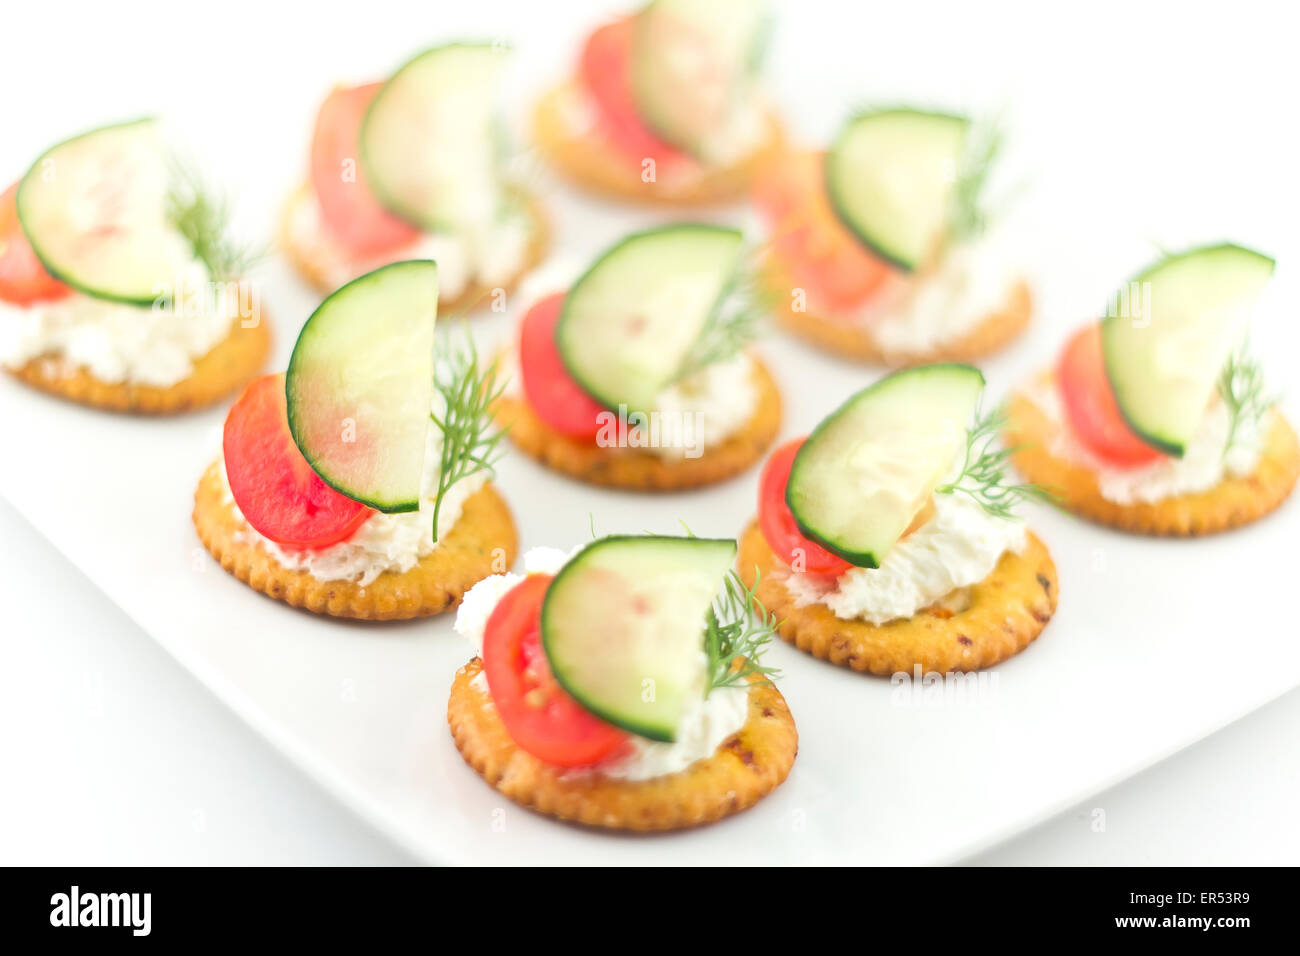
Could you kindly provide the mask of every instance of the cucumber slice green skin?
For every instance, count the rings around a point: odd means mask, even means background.
[[[437,266],[431,259],[395,262],[351,281],[326,298],[304,324],[290,358],[285,385],[290,433],[309,464],[328,485],[350,498],[384,513],[416,511],[419,507],[433,394],[434,344],[437,298]]]
[[[830,204],[845,227],[876,256],[907,272],[916,270],[930,258],[947,230],[952,185],[963,155],[971,120],[958,115],[901,108],[889,108],[856,114],[846,124],[824,158],[825,182]]]
[[[1121,315],[1113,308],[1102,321],[1103,353],[1107,375],[1120,412],[1132,431],[1145,443],[1169,456],[1182,457],[1203,415],[1205,405],[1244,321],[1246,312],[1274,272],[1275,260],[1256,251],[1230,243],[1218,243],[1171,255],[1136,275],[1126,287],[1146,297],[1144,289],[1149,287],[1151,316]],[[1182,362],[1177,377],[1162,373],[1159,343],[1171,348],[1170,330],[1183,332]]]
[[[733,96],[760,63],[768,24],[764,3],[753,0],[653,0],[638,13],[631,64],[633,97],[641,119],[661,139],[708,163],[705,147],[708,138],[725,118]],[[696,64],[701,61],[700,47],[707,45],[712,70],[725,74],[722,83],[712,82],[716,72],[707,77],[680,69],[680,63]],[[696,56],[679,56],[683,50]]]
[[[965,445],[968,424],[983,391],[984,377],[974,366],[956,363],[941,363],[894,372],[852,396],[815,428],[794,458],[785,499],[802,534],[858,567],[877,568],[951,466],[952,461]],[[883,498],[868,505],[863,484],[879,485]],[[854,487],[855,468],[868,467],[877,464],[878,474],[861,476]],[[871,449],[863,436],[884,435],[883,447]],[[880,477],[897,478],[899,487],[886,488]],[[898,456],[880,461],[882,451]]]
[[[451,43],[424,51],[399,68],[371,100],[359,131],[359,157],[376,197],[391,213],[426,231],[455,231],[495,217],[504,201],[498,174],[498,147],[494,100],[506,50],[490,43]]]
[[[566,296],[555,334],[556,347],[569,374],[594,400],[613,411],[624,405],[630,412],[650,412],[660,392],[676,377],[685,359],[721,301],[740,259],[744,235],[737,229],[686,222],[630,234],[601,255],[574,284]]]
[[[673,742],[683,712],[699,695],[698,679],[706,621],[722,580],[735,561],[736,544],[733,540],[641,535],[610,536],[590,543],[564,566],[549,585],[541,614],[541,640],[554,677],[587,711],[616,726],[651,740]]]
[[[26,238],[47,272],[78,292],[98,299],[138,306],[151,306],[169,294],[179,271],[192,261],[192,249],[164,216],[167,187],[166,151],[156,119],[144,118],[94,129],[57,143],[38,158],[21,180],[16,197],[17,214]],[[115,156],[120,160],[123,156],[138,163],[157,162],[154,169],[132,167],[133,179],[121,170],[112,171],[112,185],[129,184],[145,198],[138,207],[150,209],[145,221],[129,224],[135,227],[126,241],[97,240],[90,245],[66,218],[67,189],[85,188],[98,160]]]

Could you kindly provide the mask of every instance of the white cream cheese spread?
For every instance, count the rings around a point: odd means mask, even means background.
[[[229,293],[216,293],[210,300],[179,297],[176,305],[136,306],[99,299],[74,292],[64,298],[22,306],[0,302],[0,364],[16,368],[34,359],[50,360],[70,370],[81,367],[101,382],[168,387],[191,376],[196,361],[228,337],[241,313],[240,293],[231,285]],[[194,289],[207,288],[206,279]]]
[[[822,603],[843,620],[861,620],[877,625],[911,616],[988,577],[1006,551],[1020,552],[1027,538],[1023,520],[993,517],[972,499],[961,493],[934,494],[935,514],[926,524],[893,545],[877,569],[852,567],[837,578],[809,573],[791,572],[784,583],[798,606]]]
[[[945,255],[935,271],[915,276],[900,284],[896,293],[886,293],[880,301],[870,300],[855,317],[870,333],[880,348],[886,353],[913,354],[930,352],[971,332],[989,317],[1007,307],[1013,286],[1021,278],[1015,262],[1007,253],[1003,239],[987,235],[977,240],[956,246]]]
[[[439,298],[444,301],[455,299],[475,283],[494,288],[508,284],[525,265],[535,225],[524,213],[510,213],[462,234],[424,233],[411,245],[383,256],[358,259],[333,238],[324,220],[316,195],[312,193],[291,207],[289,227],[295,240],[316,261],[320,263],[333,285],[341,285],[358,276],[400,259],[432,259],[438,263]]]
[[[318,549],[294,549],[284,547],[265,537],[246,523],[230,491],[223,458],[218,462],[226,500],[243,526],[239,534],[258,543],[282,566],[291,570],[303,570],[320,581],[349,580],[366,587],[383,573],[402,573],[409,570],[439,546],[433,539],[433,517],[439,473],[441,433],[431,427],[419,511],[390,514],[373,512],[349,539]],[[442,541],[454,528],[462,513],[465,502],[485,484],[487,475],[481,472],[462,479],[449,487],[443,495],[438,517],[438,540]]]
[[[754,362],[747,354],[741,353],[729,359],[709,365],[666,389],[657,397],[654,412],[661,422],[660,442],[650,449],[669,458],[694,457],[722,443],[743,428],[753,415],[758,403],[759,396]]]
[[[1055,437],[1048,451],[1057,457],[1084,465],[1096,473],[1099,492],[1106,499],[1121,505],[1157,502],[1173,496],[1203,492],[1215,487],[1227,476],[1240,477],[1253,473],[1258,464],[1264,440],[1263,421],[1242,417],[1230,448],[1226,448],[1230,426],[1229,411],[1217,394],[1211,398],[1197,430],[1181,458],[1165,456],[1154,462],[1132,468],[1119,468],[1101,461],[1076,438],[1067,421],[1063,402],[1054,379],[1042,379],[1026,390],[1025,394],[1055,426]]]

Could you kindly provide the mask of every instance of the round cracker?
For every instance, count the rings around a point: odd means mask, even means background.
[[[783,639],[816,657],[859,671],[883,676],[911,672],[918,666],[925,672],[971,671],[992,666],[1025,649],[1041,632],[1056,610],[1058,585],[1055,565],[1042,541],[1029,532],[1022,553],[1006,552],[986,579],[965,589],[968,599],[963,610],[952,611],[935,604],[906,619],[875,625],[863,621],[839,619],[825,604],[797,605],[785,583],[791,572],[771,551],[756,521],[751,523],[740,539],[738,570],[748,586],[753,587],[756,570],[759,577],[756,597],[779,622],[778,631]]]
[[[309,242],[304,242],[291,226],[302,205],[316,202],[310,183],[303,183],[288,199],[281,215],[278,233],[278,244],[297,272],[324,296],[332,293],[342,284],[334,281],[334,266],[341,260],[348,262],[348,254],[323,229]],[[544,207],[538,197],[517,188],[511,192],[522,203],[534,228],[521,266],[504,284],[492,285],[476,282],[469,285],[455,298],[438,301],[439,316],[453,315],[472,311],[485,302],[498,288],[510,293],[525,274],[535,268],[545,257],[549,247],[550,231]],[[402,249],[392,254],[391,261],[400,261]],[[369,268],[377,268],[383,264],[382,257]]]
[[[320,581],[305,570],[286,569],[257,541],[225,496],[218,460],[207,468],[196,490],[193,520],[201,542],[223,568],[257,591],[295,607],[330,616],[366,620],[401,620],[434,615],[457,605],[465,592],[479,580],[512,567],[518,551],[517,531],[506,503],[490,484],[466,499],[461,516],[437,547],[409,570],[401,573],[385,572],[365,587],[348,580]]]
[[[759,167],[781,149],[784,138],[781,123],[774,112],[769,111],[766,118],[767,131],[763,142],[750,154],[734,163],[710,169],[688,179],[658,178],[650,182],[643,181],[641,160],[634,161],[596,129],[576,131],[570,117],[573,98],[584,95],[576,81],[571,81],[547,93],[537,105],[533,118],[534,140],[542,152],[565,177],[583,189],[615,199],[645,204],[683,207],[730,203],[744,199]]]
[[[689,489],[720,482],[741,473],[761,458],[779,430],[781,415],[781,396],[769,371],[756,357],[753,361],[759,396],[754,412],[746,424],[720,444],[705,449],[697,458],[668,458],[643,449],[604,447],[561,434],[542,420],[521,395],[502,395],[493,407],[496,420],[516,446],[535,460],[574,479],[601,486],[632,490],[669,492]]]
[[[769,253],[763,271],[763,284],[775,302],[781,303],[775,311],[778,321],[793,333],[830,353],[864,362],[900,367],[945,361],[970,362],[998,351],[1022,333],[1032,317],[1033,298],[1029,285],[1021,280],[1012,285],[1002,308],[984,318],[971,329],[957,338],[921,352],[888,352],[874,340],[869,328],[851,320],[820,315],[811,311],[796,311],[790,291],[798,286]]]
[[[1225,476],[1215,487],[1200,493],[1171,496],[1156,502],[1117,503],[1102,497],[1095,472],[1086,465],[1056,457],[1051,452],[1058,427],[1030,397],[1020,391],[1008,401],[1004,442],[1015,449],[1011,460],[1028,481],[1052,488],[1062,508],[1092,521],[1128,532],[1159,536],[1197,536],[1226,531],[1255,521],[1279,507],[1292,491],[1300,474],[1300,444],[1293,429],[1279,412],[1273,410],[1262,452],[1254,473],[1240,477]],[[1044,385],[1051,385],[1052,375],[1043,375]]]
[[[708,823],[749,808],[786,779],[797,753],[798,737],[792,715],[779,689],[755,675],[750,678],[747,723],[719,746],[713,754],[676,773],[641,781],[620,780],[593,773],[573,773],[547,764],[516,746],[503,724],[483,680],[475,680],[483,672],[481,659],[475,658],[457,672],[452,685],[448,707],[448,720],[453,739],[464,760],[490,785],[514,802],[537,812],[584,825],[613,830],[658,831],[681,829]]]
[[[246,328],[236,319],[228,336],[195,362],[191,374],[180,382],[164,387],[127,382],[109,383],[98,379],[87,369],[56,356],[38,356],[19,366],[8,370],[15,378],[42,391],[82,404],[109,411],[143,414],[176,414],[209,405],[241,388],[261,371],[270,347],[270,334],[264,319]]]

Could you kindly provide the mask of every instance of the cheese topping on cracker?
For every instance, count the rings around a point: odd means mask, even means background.
[[[1205,492],[1215,487],[1227,477],[1239,478],[1254,473],[1262,453],[1265,433],[1260,420],[1244,417],[1239,424],[1230,449],[1225,447],[1229,437],[1230,417],[1226,407],[1216,394],[1207,406],[1199,427],[1182,457],[1163,456],[1150,464],[1132,468],[1119,468],[1100,460],[1075,437],[1067,423],[1059,388],[1049,379],[1026,389],[1025,394],[1055,425],[1055,437],[1049,450],[1056,457],[1083,465],[1096,473],[1098,488],[1103,498],[1121,505],[1158,502],[1175,496]]]
[[[791,572],[785,584],[798,606],[821,603],[843,620],[861,620],[876,625],[910,617],[925,608],[942,602],[955,592],[986,579],[1006,551],[1021,552],[1026,542],[1025,522],[1018,518],[1007,519],[991,515],[973,500],[961,494],[935,494],[935,514],[924,526],[895,543],[877,569],[853,567],[831,580],[824,575]]]
[[[933,352],[969,333],[992,315],[1004,309],[1024,270],[1009,248],[1006,235],[986,234],[949,251],[934,272],[915,276],[901,287],[897,294],[869,300],[855,320],[868,329],[880,348],[886,353],[907,354],[924,354]]]
[[[75,292],[59,300],[35,303],[26,307],[0,301],[0,364],[16,368],[35,358],[50,357],[84,369],[96,379],[107,384],[127,383],[166,388],[186,379],[194,372],[194,362],[213,349],[229,335],[244,306],[233,286],[207,299],[210,286],[198,265],[199,272],[193,276],[194,296],[178,297],[176,302],[151,308],[113,302]]]

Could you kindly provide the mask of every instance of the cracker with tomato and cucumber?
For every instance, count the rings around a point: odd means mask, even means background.
[[[210,404],[243,386],[264,364],[270,336],[256,294],[245,278],[253,256],[229,235],[227,204],[172,147],[158,120],[146,119],[99,128],[59,143],[42,154],[20,180],[0,194],[0,366],[34,388],[83,404],[113,411],[166,414]]]
[[[829,352],[858,360],[900,366],[945,361],[970,361],[997,351],[1022,332],[1034,311],[1031,289],[1008,250],[1005,234],[986,229],[985,192],[1003,137],[995,127],[959,115],[901,107],[862,110],[849,118],[827,151],[788,151],[766,164],[755,181],[754,201],[770,232],[764,280],[779,305],[775,313],[786,328]]]
[[[798,740],[793,718],[763,658],[775,621],[757,610],[753,594],[732,570],[737,548],[733,540],[647,535],[600,537],[571,554],[552,548],[533,549],[524,556],[526,574],[490,576],[471,590],[457,614],[455,629],[471,641],[477,655],[454,676],[447,713],[452,737],[466,762],[500,793],[527,808],[571,822],[612,830],[672,830],[708,823],[750,807],[784,781],[794,763]]]
[[[312,137],[309,180],[290,197],[280,224],[280,245],[300,273],[324,294],[361,274],[396,260],[430,258],[439,262],[443,314],[465,312],[484,302],[496,289],[508,290],[544,257],[548,241],[546,217],[539,199],[508,175],[496,104],[498,89],[509,60],[509,50],[499,44],[452,43],[424,51],[405,63],[385,81],[333,89],[320,107]]]
[[[978,413],[985,382],[980,372],[969,364],[941,363],[895,372],[851,397],[807,436],[787,443],[770,457],[760,481],[758,518],[742,533],[738,566],[742,577],[778,624],[779,635],[800,649],[838,665],[873,674],[967,671],[993,666],[1022,650],[1041,633],[1057,606],[1057,574],[1047,548],[1018,514],[1024,501],[1049,495],[1042,487],[1015,483],[1007,476],[1009,451],[998,446],[1001,415]]]
[[[495,364],[484,367],[471,346],[433,338],[437,306],[437,266],[429,260],[394,263],[352,281],[324,300],[302,328],[286,372],[253,380],[231,409],[224,424],[221,456],[204,472],[196,493],[193,521],[205,548],[235,577],[268,596],[320,614],[367,620],[405,619],[433,615],[455,605],[473,583],[514,565],[518,535],[506,504],[489,481],[500,435],[491,428],[488,404],[497,392]]]
[[[689,0],[653,0],[634,13],[598,27],[584,42],[574,77],[548,93],[537,105],[533,121],[534,139],[543,153],[565,177],[584,190],[639,203],[686,206],[731,202],[744,197],[761,162],[780,148],[784,136],[778,116],[760,92],[758,75],[771,24],[766,5],[758,0],[729,0],[705,4]]]
[[[743,235],[737,230],[705,224],[678,223],[629,235],[601,254],[567,290],[548,294],[527,306],[516,345],[518,374],[496,404],[497,417],[516,446],[545,465],[580,481],[633,490],[675,491],[729,479],[754,464],[775,437],[782,413],[779,393],[769,372],[749,350],[765,307],[749,288]]]
[[[1278,507],[1290,494],[1300,474],[1300,450],[1295,432],[1283,416],[1257,362],[1243,343],[1246,324],[1275,267],[1272,258],[1238,245],[1224,243],[1165,256],[1130,281],[1105,318],[1082,327],[1066,344],[1055,366],[1015,395],[1009,406],[1009,435],[1018,448],[1013,462],[1028,479],[1057,487],[1061,506],[1083,517],[1130,532],[1187,537],[1223,531],[1255,521]]]

